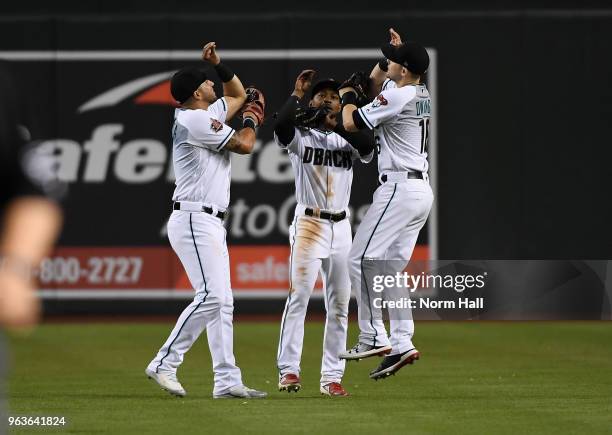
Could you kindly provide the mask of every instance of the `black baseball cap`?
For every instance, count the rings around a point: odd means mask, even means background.
[[[335,80],[333,78],[329,78],[329,79],[322,80],[316,83],[313,87],[311,93],[311,99],[315,97],[319,91],[320,91],[324,89],[331,89],[337,92],[339,88],[340,84]]]
[[[173,75],[171,79],[171,93],[174,99],[182,104],[190,98],[195,90],[205,81],[208,79],[204,71],[192,67],[188,67],[180,70]]]
[[[405,67],[414,74],[422,75],[426,72],[429,66],[429,56],[425,48],[416,42],[406,42],[398,46],[387,44],[381,47],[382,52],[386,58]]]

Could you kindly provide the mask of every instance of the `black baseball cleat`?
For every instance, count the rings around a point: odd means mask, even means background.
[[[371,372],[369,377],[374,380],[383,379],[391,375],[393,375],[403,367],[408,364],[412,364],[420,358],[420,353],[415,347],[401,354],[386,356],[379,366]]]

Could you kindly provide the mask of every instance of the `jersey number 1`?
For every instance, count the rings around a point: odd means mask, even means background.
[[[428,118],[423,118],[419,123],[420,128],[421,126],[421,151],[420,149],[421,154],[422,154],[428,150],[429,133],[430,119]]]

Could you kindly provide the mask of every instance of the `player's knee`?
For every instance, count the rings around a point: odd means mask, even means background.
[[[287,304],[288,309],[291,313],[300,311],[307,308],[309,298],[303,291],[301,292],[296,289],[291,288],[290,293]]]
[[[220,310],[223,314],[228,315],[233,315],[233,304],[225,304],[220,307]]]
[[[216,309],[220,310],[221,308],[224,304],[224,300],[218,297],[217,295],[208,293],[209,294],[206,294],[202,300],[203,304],[205,305],[208,310],[212,310]]]
[[[349,256],[348,262],[349,272],[351,274],[359,273],[361,264],[361,256],[357,255],[352,255],[352,252]]]
[[[352,262],[360,259],[362,253],[357,251],[361,251],[359,248],[358,250],[354,244],[353,244],[350,249],[348,254],[348,258],[349,262]]]
[[[338,303],[332,305],[328,307],[326,317],[327,315],[328,320],[334,321],[338,321],[342,322],[348,319],[348,304]]]

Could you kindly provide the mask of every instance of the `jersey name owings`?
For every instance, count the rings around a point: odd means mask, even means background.
[[[430,115],[431,113],[431,104],[430,99],[423,99],[425,100],[416,101],[416,106],[417,116],[426,115]]]
[[[332,167],[341,167],[350,170],[352,167],[352,154],[350,151],[342,150],[328,150],[306,146],[304,148],[303,163],[310,163],[313,165],[321,166],[320,165]]]

